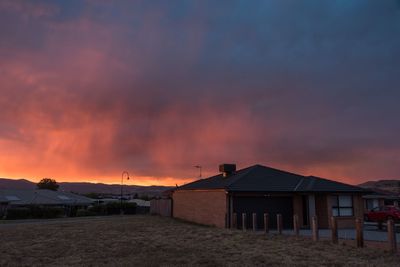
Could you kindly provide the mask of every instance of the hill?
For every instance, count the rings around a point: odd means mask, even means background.
[[[121,186],[122,185],[116,184],[90,183],[88,182],[59,182],[60,187],[59,190],[64,191],[73,192],[81,194],[95,193],[104,194],[120,194]],[[148,186],[128,185],[124,185],[123,190],[124,194],[135,194],[151,196],[159,196],[164,191],[172,188],[173,187],[161,186]],[[30,181],[25,179],[20,179],[16,180],[12,179],[0,178],[0,189],[9,189],[30,190],[36,188],[36,183]]]
[[[36,184],[25,179],[20,179],[16,180],[12,179],[0,178],[0,189],[12,189],[25,190],[34,189],[36,186]]]

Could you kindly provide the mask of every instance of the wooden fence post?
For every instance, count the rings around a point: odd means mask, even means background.
[[[238,214],[234,213],[231,215],[233,216],[232,221],[231,228],[233,229],[237,229],[237,215]]]
[[[256,231],[257,229],[257,215],[258,214],[254,213],[252,215],[252,221],[253,231]]]
[[[336,244],[338,243],[338,234],[337,223],[336,218],[332,216],[331,219],[331,232],[332,242]]]
[[[389,219],[387,222],[387,230],[388,236],[389,248],[392,253],[396,253],[397,251],[397,247],[396,234],[395,227],[393,219]]]
[[[245,231],[246,231],[247,226],[246,213],[242,213],[242,230]]]
[[[294,232],[296,236],[299,236],[299,229],[300,231],[299,227],[300,229],[299,224],[299,217],[296,213],[293,217],[293,220]]]
[[[313,241],[317,241],[319,240],[319,236],[318,223],[317,216],[313,216],[312,219],[312,237]]]
[[[282,216],[281,214],[277,214],[277,229],[279,234],[282,234],[282,230],[283,226],[282,221]]]
[[[268,213],[264,213],[264,231],[265,233],[269,233],[269,215]]]
[[[355,222],[356,226],[356,237],[357,247],[362,247],[364,246],[363,229],[363,222],[360,218],[356,218]]]

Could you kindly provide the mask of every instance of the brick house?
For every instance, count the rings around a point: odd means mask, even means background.
[[[234,219],[232,215],[237,214],[238,227],[241,227],[241,213],[247,213],[248,218],[247,223],[249,227],[252,223],[251,213],[256,213],[258,220],[257,225],[263,227],[262,213],[268,212],[270,216],[270,228],[276,228],[276,214],[282,214],[284,228],[291,228],[294,214],[298,214],[301,227],[309,228],[312,216],[317,215],[320,228],[330,228],[330,216],[336,216],[339,228],[352,228],[356,217],[363,218],[364,206],[362,196],[369,192],[362,188],[334,181],[312,176],[304,176],[260,165],[256,165],[236,171],[236,166],[232,164],[224,164],[220,166],[220,174],[206,179],[201,179],[177,188],[172,194],[173,204],[173,216],[182,219],[198,223],[220,227],[230,227]]]
[[[66,215],[70,214],[78,209],[82,208],[86,209],[86,208],[94,203],[94,200],[89,198],[68,192],[61,191],[55,191],[44,189],[23,190],[11,189],[0,189],[0,218],[6,215],[9,209],[18,208],[26,208],[32,206],[32,205],[46,207],[55,207],[64,208]]]

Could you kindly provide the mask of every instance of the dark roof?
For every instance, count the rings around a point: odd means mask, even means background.
[[[9,201],[4,197],[0,195],[0,203],[8,203]]]
[[[397,194],[391,191],[381,189],[377,188],[366,188],[371,192],[367,195],[362,196],[367,199],[377,199],[375,198],[389,199],[393,200],[396,199],[400,199],[400,194],[397,193]]]
[[[223,189],[228,191],[245,192],[329,192],[363,192],[367,193],[368,191],[362,188],[322,178],[311,176],[304,176],[276,169],[260,165],[256,165],[240,170],[225,178],[222,174],[208,178],[199,180],[179,187],[175,190],[215,189]]]
[[[4,199],[12,205],[28,205],[32,204],[49,205],[89,205],[93,203],[92,199],[82,196],[68,192],[47,190],[46,189],[26,190],[22,190],[2,189],[0,192],[0,199]]]

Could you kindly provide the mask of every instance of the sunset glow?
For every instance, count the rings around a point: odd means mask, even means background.
[[[127,170],[134,178],[128,184],[149,185],[179,185],[197,179],[199,172],[193,166],[202,165],[204,177],[217,174],[219,163],[236,163],[240,169],[257,163],[302,174],[320,176],[354,184],[369,180],[400,177],[399,105],[400,63],[400,7],[396,1],[363,1],[346,4],[339,1],[319,1],[302,5],[294,1],[245,1],[234,4],[221,1],[10,1],[0,1],[0,177],[37,181],[44,177],[51,177],[59,181],[81,181],[119,183],[122,171]]]

